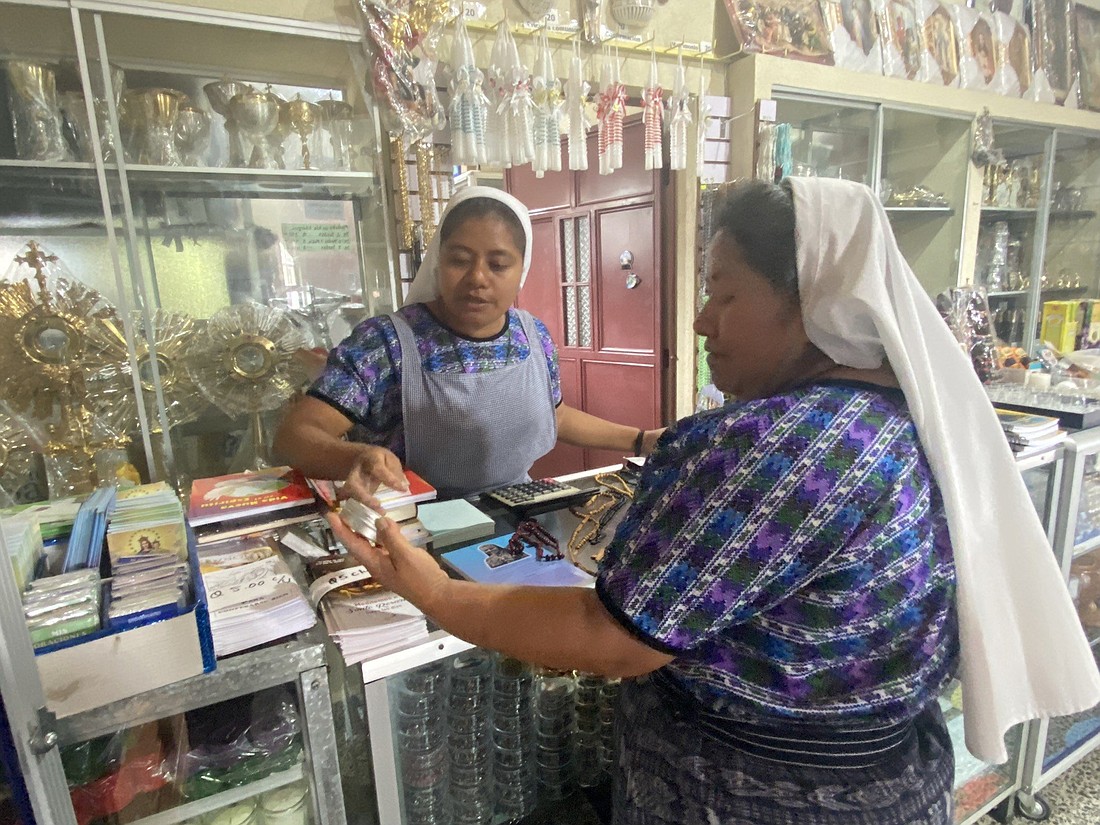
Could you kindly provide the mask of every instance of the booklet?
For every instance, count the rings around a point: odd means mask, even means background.
[[[507,546],[513,534],[509,534],[476,543],[442,554],[441,560],[465,578],[474,581],[485,583],[554,586],[593,586],[596,578],[566,559],[540,560],[534,546],[524,544],[522,555],[513,555]]]
[[[298,470],[284,466],[256,471],[199,479],[192,482],[188,518],[193,526],[244,519],[270,512],[292,508],[313,508],[316,502],[312,491],[305,478]]]

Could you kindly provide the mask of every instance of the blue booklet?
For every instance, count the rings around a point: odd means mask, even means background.
[[[556,586],[592,586],[595,581],[593,576],[565,559],[550,561],[538,560],[535,548],[529,544],[524,546],[522,556],[516,557],[506,548],[512,534],[505,535],[482,541],[442,554],[441,560],[466,579],[483,583],[500,584]]]

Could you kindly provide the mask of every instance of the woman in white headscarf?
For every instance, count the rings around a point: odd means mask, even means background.
[[[438,624],[468,641],[546,666],[625,677],[619,710],[613,822],[751,825],[950,825],[954,754],[937,698],[955,675],[962,677],[967,747],[985,762],[1005,762],[1004,732],[1025,719],[1083,711],[1100,700],[1100,678],[1048,544],[990,405],[974,373],[900,254],[879,200],[863,185],[834,180],[792,179],[782,187],[755,181],[726,191],[716,205],[707,302],[696,321],[716,386],[739,400],[678,422],[663,435],[646,466],[633,503],[608,549],[595,589],[488,586],[450,579],[429,555],[411,547],[384,518],[377,548],[333,521],[338,536],[379,581],[417,604]]]
[[[347,479],[346,492],[367,501],[379,482],[404,489],[403,464],[431,482],[443,497],[461,496],[527,480],[530,466],[559,440],[579,446],[612,449],[628,454],[650,450],[661,431],[646,432],[591,416],[562,403],[556,349],[543,322],[513,306],[531,266],[532,234],[528,210],[511,195],[487,186],[461,189],[448,204],[401,310],[366,320],[330,353],[325,370],[303,399],[291,405],[275,439],[277,453],[312,477]]]

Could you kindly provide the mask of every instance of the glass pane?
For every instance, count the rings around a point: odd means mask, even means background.
[[[584,286],[578,288],[579,306],[578,312],[580,320],[580,346],[587,348],[592,348],[592,310],[590,296],[590,287]]]
[[[563,290],[566,325],[566,345],[572,347],[579,346],[579,335],[578,328],[576,287],[567,287]]]
[[[113,92],[119,103],[117,124],[133,208],[136,278],[146,311],[135,324],[143,339],[140,366],[159,474],[185,488],[191,479],[241,470],[272,461],[269,440],[283,404],[321,369],[320,352],[342,340],[361,319],[396,307],[394,262],[387,240],[377,124],[345,47],[320,38],[217,25],[111,14],[102,17]],[[93,15],[81,17],[92,31]]]
[[[874,109],[845,106],[830,102],[805,100],[780,97],[777,101],[777,122],[790,124],[791,174],[830,177],[859,181],[871,185],[871,157]]]
[[[975,273],[976,282],[987,287],[995,331],[1007,343],[1025,347],[1037,331],[1028,330],[1028,306],[1032,292],[1038,292],[1042,284],[1036,283],[1033,262],[1038,213],[1050,131],[994,122],[994,144],[1004,154],[1005,164],[986,167],[983,185],[983,198]]]
[[[1084,457],[1084,473],[1080,491],[1074,542],[1076,551],[1080,552],[1086,549],[1100,537],[1100,454],[1091,454]]]
[[[889,215],[900,249],[928,293],[933,296],[957,284],[970,142],[970,121],[904,111],[886,110],[884,116],[883,155],[879,193]]]
[[[1008,731],[1005,738],[1009,759],[1004,765],[993,765],[982,762],[967,751],[964,738],[961,685],[955,680],[945,691],[939,700],[951,738],[955,759],[955,823],[961,823],[983,808],[987,808],[993,799],[1015,785],[1017,769],[1022,743],[1022,726],[1017,726]]]
[[[1050,719],[1044,750],[1043,771],[1046,772],[1091,740],[1100,732],[1100,707],[1095,707],[1089,710],[1069,716]],[[1085,626],[1093,643],[1094,658],[1097,656],[1096,644],[1100,641],[1100,634],[1095,627]],[[1096,593],[1080,591],[1078,595],[1078,610],[1083,610],[1080,598],[1089,599],[1095,598]],[[1087,587],[1091,592],[1095,586],[1091,585]],[[1089,602],[1096,608],[1095,600]]]
[[[1049,300],[1079,301],[1077,316],[1079,321],[1074,339],[1074,349],[1100,346],[1100,281],[1100,218],[1100,139],[1067,132],[1059,132],[1057,136],[1044,263],[1044,308]]]
[[[581,283],[589,283],[591,279],[591,234],[589,218],[585,216],[576,218],[578,227],[577,254],[577,280]]]
[[[562,238],[562,257],[565,267],[564,279],[566,283],[576,283],[576,252],[574,220],[566,218],[561,224]]]
[[[200,821],[211,823],[313,822],[313,807],[305,774],[300,709],[292,686],[285,685],[120,731],[96,739],[61,746],[61,756],[78,821],[94,821],[114,825],[170,811],[168,821]]]
[[[1049,513],[1047,509],[1049,488],[1052,480],[1055,464],[1048,464],[1041,467],[1034,468],[1021,473],[1030,497],[1042,523],[1046,525],[1049,519]]]
[[[126,449],[141,456],[141,439],[131,418],[133,387],[129,377],[130,350],[124,333],[134,301],[121,216],[121,189],[113,169],[107,168],[106,197],[115,220],[105,217],[99,182],[92,161],[97,151],[104,160],[111,159],[109,142],[93,140],[92,121],[98,129],[106,124],[102,75],[93,61],[87,97],[76,59],[76,42],[68,10],[5,4],[0,36],[0,115],[0,278],[8,282],[0,311],[0,334],[8,343],[0,349],[0,431],[14,426],[22,442],[15,461],[6,461],[0,476],[0,501],[33,501],[85,491],[100,481],[114,478],[114,467],[126,460]],[[46,353],[60,340],[72,357]],[[40,327],[37,335],[18,335],[26,323]],[[112,246],[110,232],[118,235],[118,245]],[[43,369],[44,358],[54,365]],[[11,415],[23,417],[17,425]],[[27,439],[34,430],[40,437]]]

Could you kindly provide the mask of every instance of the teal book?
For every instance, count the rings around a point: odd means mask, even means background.
[[[495,530],[494,520],[464,498],[447,501],[427,503],[420,506],[418,516],[423,526],[430,534],[434,546],[439,547],[459,544],[472,541],[487,536],[491,536]]]

